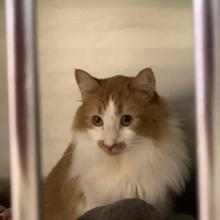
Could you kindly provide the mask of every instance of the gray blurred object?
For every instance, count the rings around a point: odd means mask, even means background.
[[[144,201],[139,199],[126,199],[104,206],[95,208],[87,212],[77,220],[165,220],[161,216],[159,212],[152,206],[148,204]]]

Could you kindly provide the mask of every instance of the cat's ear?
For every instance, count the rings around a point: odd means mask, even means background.
[[[155,92],[156,86],[156,80],[153,72],[151,68],[146,68],[142,70],[141,70],[133,80],[132,85],[131,83],[132,88],[140,92],[144,95],[144,97],[148,98],[149,100],[153,98]]]
[[[96,92],[99,87],[99,84],[98,79],[95,78],[85,71],[80,69],[76,69],[75,71],[75,75],[76,81],[79,87],[82,97],[83,98]]]

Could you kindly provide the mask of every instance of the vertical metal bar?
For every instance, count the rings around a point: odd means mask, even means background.
[[[213,146],[213,190],[212,194],[213,202],[213,208],[214,220],[219,220],[220,218],[220,163],[220,1],[218,0],[213,0],[213,24],[215,28],[214,29],[213,33],[214,51],[214,68],[213,91]]]
[[[212,55],[213,55],[212,51],[213,49],[211,44],[212,40],[211,31],[208,29],[211,28],[210,23],[210,1],[202,0],[194,0],[194,21],[195,43],[195,52],[196,84],[196,109],[197,131],[197,148],[198,168],[198,172],[199,194],[199,220],[211,220],[210,190],[210,178],[211,156],[210,149],[211,151],[211,133],[210,126],[209,122],[211,121],[210,96],[211,98],[211,84],[210,80],[213,74]]]
[[[40,147],[39,134],[38,104],[36,58],[35,7],[34,0],[5,0],[6,8],[7,43],[8,75],[9,105],[10,146],[11,174],[12,196],[12,210],[13,220],[36,220],[40,219],[39,199],[40,199],[39,192],[40,181],[39,174],[39,151]]]
[[[196,109],[197,117],[197,147],[199,183],[199,220],[216,220],[220,219],[215,210],[217,207],[220,208],[220,203],[216,205],[216,199],[219,195],[215,189],[214,181],[218,179],[219,182],[219,169],[217,172],[217,165],[220,169],[220,162],[219,164],[220,157],[215,154],[219,151],[220,140],[219,138],[220,132],[220,116],[219,118],[220,106],[219,98],[220,90],[220,82],[219,78],[220,74],[219,61],[220,61],[219,32],[219,24],[220,20],[219,13],[219,1],[211,0],[194,0],[194,20],[195,42],[196,80],[196,103],[197,111]]]

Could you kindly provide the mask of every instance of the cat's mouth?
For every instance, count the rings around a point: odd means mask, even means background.
[[[109,146],[105,145],[103,141],[101,140],[99,141],[98,142],[98,146],[108,154],[112,156],[113,156],[123,153],[125,148],[126,148],[126,146],[124,142],[113,144],[115,145]]]

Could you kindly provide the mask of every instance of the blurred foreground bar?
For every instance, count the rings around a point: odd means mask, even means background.
[[[6,7],[7,45],[8,73],[9,107],[10,141],[11,178],[12,192],[12,210],[13,220],[40,220],[39,198],[40,200],[39,191],[39,173],[39,164],[40,166],[39,151],[40,147],[39,134],[38,106],[37,87],[36,55],[35,32],[35,4],[34,0],[5,0]]]
[[[200,207],[199,206],[200,215],[199,220],[220,220],[220,0],[194,0],[194,20],[195,42],[196,80],[196,102],[197,108],[196,112],[197,118],[197,148],[199,179],[199,199]]]

